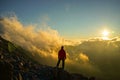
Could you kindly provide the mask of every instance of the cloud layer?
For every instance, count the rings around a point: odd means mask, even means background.
[[[65,49],[67,53],[66,67],[65,69],[71,72],[76,72],[84,74],[90,76],[96,76],[97,79],[108,80],[119,79],[120,69],[120,62],[119,64],[120,58],[120,44],[119,37],[117,37],[111,40],[92,39],[91,40],[83,41],[80,43],[76,45],[74,45],[74,43],[70,41],[63,39],[56,30],[51,29],[46,23],[42,23],[39,27],[40,27],[39,29],[32,25],[28,25],[26,26],[21,23],[17,18],[18,17],[13,17],[7,18],[9,17],[5,17],[1,19],[0,20],[0,35],[4,37],[6,39],[13,42],[30,51],[33,54],[28,54],[30,55],[41,63],[46,65],[50,65],[55,66],[57,62],[57,53],[61,46],[61,45],[65,45]]]
[[[99,72],[99,75],[96,75],[100,78],[99,79],[103,80],[107,80],[120,79],[118,75],[120,74],[120,68],[119,70],[120,65],[119,60],[120,62],[120,42],[118,37],[117,39],[107,40],[94,39],[90,40],[84,41],[80,44],[76,46],[68,46],[69,50],[68,50],[70,54],[70,56],[76,56],[73,58],[75,61],[77,55],[77,59],[78,58],[80,57],[79,54],[81,52],[86,54],[84,56],[82,53],[82,55],[83,57],[81,58],[85,58],[85,60],[82,61],[90,61],[89,62],[93,65],[92,68],[94,65],[94,68],[97,68]],[[79,61],[81,61],[83,60],[79,60],[76,60]],[[87,57],[85,56],[86,55],[87,55]],[[75,53],[76,55],[74,55]]]

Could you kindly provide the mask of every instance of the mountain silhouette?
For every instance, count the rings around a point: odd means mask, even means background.
[[[0,80],[95,80],[95,78],[93,77],[87,78],[89,77],[84,76],[81,74],[74,73],[70,73],[60,68],[53,67],[41,64],[36,61],[27,54],[30,53],[30,52],[13,43],[9,41],[4,39],[0,36]]]

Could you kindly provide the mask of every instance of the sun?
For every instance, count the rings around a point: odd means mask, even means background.
[[[102,32],[103,36],[108,36],[109,35],[109,31],[105,30]]]
[[[109,40],[109,33],[111,33],[107,30],[103,30],[102,33],[102,39],[105,40]]]

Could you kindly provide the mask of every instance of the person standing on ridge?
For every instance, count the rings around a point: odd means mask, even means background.
[[[57,67],[56,65],[57,69],[59,65],[61,60],[62,60],[62,69],[64,69],[65,61],[66,57],[66,53],[64,49],[64,46],[61,46],[61,48],[58,53],[58,58]]]

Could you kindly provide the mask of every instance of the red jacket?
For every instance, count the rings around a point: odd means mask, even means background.
[[[66,51],[65,53],[64,49],[61,49],[58,53],[58,58],[61,59],[66,59]]]

